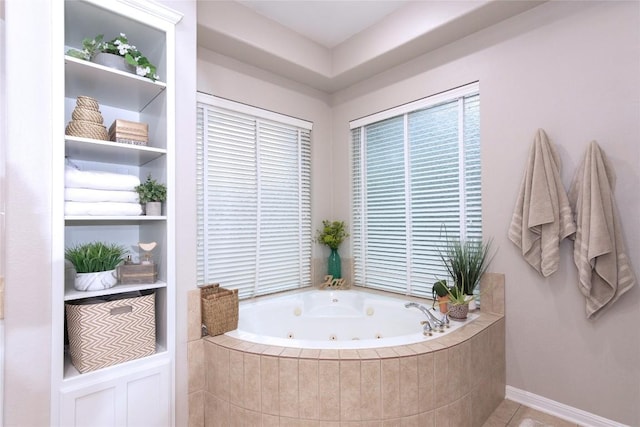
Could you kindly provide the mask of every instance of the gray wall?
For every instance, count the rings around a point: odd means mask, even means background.
[[[562,179],[567,188],[590,140],[597,140],[610,159],[617,174],[616,197],[629,254],[636,273],[640,272],[640,174],[640,4],[636,2],[551,2],[335,94],[333,114],[334,215],[349,218],[350,189],[343,184],[349,180],[349,120],[476,80],[480,81],[484,234],[493,238],[498,252],[489,270],[506,273],[507,385],[629,425],[640,425],[640,334],[636,331],[640,321],[640,286],[636,286],[597,321],[587,321],[583,299],[577,287],[577,274],[572,259],[572,241],[562,242],[560,269],[548,279],[541,278],[523,259],[518,250],[507,238],[507,231],[529,148],[536,130],[543,127],[557,147],[563,162]]]

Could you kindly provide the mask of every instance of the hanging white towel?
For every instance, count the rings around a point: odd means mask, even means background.
[[[548,139],[544,131],[540,128],[536,134],[530,151],[526,169],[514,210],[508,234],[510,240],[520,248],[523,256],[529,264],[545,277],[549,276],[558,269],[559,261],[559,245],[562,240],[574,233],[576,228],[566,192],[562,184],[560,176],[561,160],[554,146]]]
[[[605,155],[596,142],[592,140],[582,163],[577,171],[569,191],[569,200],[576,214],[577,229],[574,245],[574,260],[579,276],[579,288],[586,298],[586,317],[594,319],[610,306],[636,283],[635,275],[631,268],[627,255],[614,196],[615,174]]]

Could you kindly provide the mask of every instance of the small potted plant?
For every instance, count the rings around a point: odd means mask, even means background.
[[[449,318],[457,320],[464,320],[467,318],[469,310],[469,302],[473,300],[474,296],[472,295],[466,295],[461,289],[456,286],[452,286],[454,287],[447,288],[449,301],[448,302],[449,307],[448,312]]]
[[[91,291],[107,289],[113,286],[117,283],[117,278],[116,269],[125,259],[126,250],[123,246],[101,242],[92,242],[88,243],[79,244],[66,248],[65,253],[65,258],[72,263],[76,272],[76,276],[74,282],[75,289],[82,291]]]
[[[150,216],[160,216],[162,211],[162,202],[166,201],[167,193],[166,185],[159,183],[149,174],[144,182],[134,188],[134,189],[138,194],[139,198],[139,202],[145,206],[145,215]]]
[[[336,221],[322,220],[323,227],[322,230],[316,230],[315,242],[326,245],[330,248],[331,252],[328,259],[328,275],[332,276],[335,279],[341,279],[341,261],[338,253],[338,249],[340,245],[349,235],[344,221]]]
[[[435,306],[436,300],[439,305],[440,312],[444,314],[448,313],[449,289],[446,280],[439,280],[433,284],[432,289],[432,298]]]
[[[156,73],[157,68],[133,45],[129,44],[129,41],[124,33],[120,33],[120,35],[109,41],[104,41],[104,35],[100,34],[92,38],[85,38],[82,43],[83,50],[71,49],[67,51],[67,55],[77,58],[93,62],[124,71],[131,71],[140,76],[148,78],[154,81],[159,78]]]

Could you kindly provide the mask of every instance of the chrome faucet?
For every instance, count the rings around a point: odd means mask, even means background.
[[[422,322],[425,332],[430,331],[436,327],[442,330],[445,326],[449,327],[449,321],[448,316],[445,315],[442,320],[439,319],[434,315],[425,307],[415,302],[409,302],[405,304],[405,308],[409,308],[414,307],[418,309],[424,313],[428,317],[427,323]]]

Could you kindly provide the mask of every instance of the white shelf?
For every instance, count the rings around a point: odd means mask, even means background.
[[[149,284],[118,284],[110,288],[97,291],[79,291],[73,288],[69,288],[65,289],[65,294],[64,301],[70,301],[108,295],[113,295],[128,292],[162,288],[166,287],[166,282],[160,281],[156,281],[155,283]]]
[[[94,376],[97,377],[103,377],[107,371],[112,370],[142,369],[150,363],[164,359],[166,356],[167,349],[163,346],[157,343],[156,344],[156,353],[152,355],[118,364],[82,374],[78,371],[72,363],[70,355],[65,352],[64,359],[64,382],[68,384],[75,380],[78,380],[90,382]]]
[[[66,156],[72,159],[81,160],[98,161],[106,163],[111,163],[127,165],[141,166],[166,154],[167,150],[159,148],[92,139],[70,136],[65,136],[65,148]]]
[[[141,215],[139,216],[65,216],[65,225],[97,225],[109,223],[112,224],[120,224],[124,225],[133,224],[140,224],[141,222],[160,221],[167,221],[167,216],[151,216]]]
[[[142,111],[152,100],[166,89],[166,84],[159,81],[154,82],[149,79],[76,58],[65,56],[65,90],[67,98],[75,98],[79,96],[89,96],[98,99],[98,103],[128,110]]]

